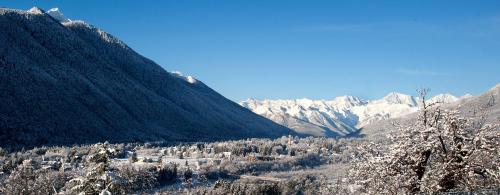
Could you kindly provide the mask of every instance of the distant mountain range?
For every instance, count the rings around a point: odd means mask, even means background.
[[[382,120],[401,117],[418,111],[420,102],[418,97],[393,92],[378,100],[365,100],[351,96],[343,96],[335,98],[331,100],[313,100],[307,99],[285,100],[260,100],[250,99],[240,102],[241,105],[256,113],[272,120],[277,123],[288,127],[299,133],[316,136],[348,136],[358,134],[360,129],[369,124]],[[444,104],[449,104],[463,99],[473,97],[469,94],[462,97],[456,97],[450,94],[441,94],[433,97],[425,102],[434,102]]]
[[[121,41],[102,30],[84,22],[68,20],[58,9],[52,9],[46,12],[37,8],[26,11],[0,8],[0,98],[0,146],[5,147],[87,143],[103,141],[118,142],[153,141],[195,141],[248,138],[253,137],[276,137],[295,133],[289,129],[256,114],[227,99],[196,79],[177,73],[169,73],[154,62],[138,54]]]
[[[485,114],[485,122],[491,124],[496,124],[500,125],[500,84],[496,85],[481,95],[473,96],[468,95],[446,104],[440,106],[445,109],[451,109],[460,111],[460,114],[466,116],[470,116],[474,114]],[[393,125],[394,123],[405,126],[413,124],[417,118],[417,113],[412,113],[407,115],[400,117],[377,121],[363,126],[361,133],[368,139],[374,140],[381,139],[385,139],[387,134],[397,129]]]

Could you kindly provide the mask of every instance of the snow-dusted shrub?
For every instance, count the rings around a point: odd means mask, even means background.
[[[198,171],[198,179],[202,181],[216,180],[220,178],[227,178],[227,174],[225,174],[218,169],[217,167],[207,164],[206,165],[202,165]]]
[[[42,190],[45,192],[40,194],[50,194],[54,193],[54,194],[64,187],[65,183],[69,180],[69,175],[61,171],[50,171],[46,170],[48,171],[40,171],[38,175],[39,175],[36,181],[37,186],[36,184],[35,188]]]
[[[8,153],[6,150],[1,147],[0,148],[0,156],[6,156]]]
[[[0,165],[0,172],[6,173],[10,173],[11,171],[15,169],[18,164],[18,160],[11,157],[6,157],[2,158],[2,163]]]
[[[196,195],[200,194],[207,195],[236,194],[244,195],[265,194],[302,194],[306,195],[327,194],[339,194],[327,181],[326,177],[321,177],[306,175],[302,175],[298,176],[294,176],[288,179],[281,181],[258,180],[248,179],[240,179],[231,181],[225,180],[217,180],[212,186],[206,187],[199,187],[185,190],[183,194],[191,194]],[[162,194],[173,194],[176,192],[170,191],[162,192]]]
[[[134,163],[138,161],[137,153],[136,152],[132,152],[131,154],[130,152],[130,155],[128,159],[129,163]]]
[[[97,194],[109,187],[110,181],[111,176],[109,175],[108,168],[107,164],[103,163],[96,164],[88,164],[92,167],[87,167],[87,171],[83,172],[81,176],[73,178],[65,184],[63,189],[64,193],[71,194],[85,193],[86,194]]]
[[[334,191],[329,185],[326,178],[320,178],[315,176],[307,175],[302,176],[295,176],[283,181],[279,183],[279,187],[282,194],[334,194],[338,194],[338,192]]]
[[[124,185],[119,187],[122,187],[124,191],[128,192],[132,192],[152,189],[154,187],[158,185],[157,177],[155,174],[154,170],[147,168],[136,168],[132,166],[124,166],[119,168],[116,172],[117,177],[121,178],[124,182]]]
[[[37,147],[33,149],[32,148],[32,152],[37,155],[43,155],[47,152],[47,148],[45,147]]]
[[[273,171],[283,171],[298,170],[308,168],[310,168],[321,165],[322,161],[318,154],[313,153],[309,153],[294,158],[276,159],[273,158],[268,161],[248,161],[245,163],[236,163],[229,161],[225,161],[221,164],[220,169],[223,174],[235,175],[239,175],[247,173],[259,173]]]
[[[313,176],[304,175],[306,176],[295,177],[279,182],[244,180],[238,180],[234,182],[230,182],[223,180],[219,180],[210,188],[195,189],[189,192],[192,194],[241,194],[245,195],[262,194],[303,194],[307,195],[324,194],[338,194],[331,189],[325,178],[317,178]]]
[[[277,195],[282,194],[278,183],[270,182],[266,182],[256,183],[245,180],[244,181],[240,180],[232,183],[228,181],[224,180],[219,180],[210,188],[201,188],[190,190],[188,194],[204,194],[211,195],[230,194],[253,195],[258,194],[273,195]]]
[[[173,182],[177,179],[177,164],[171,163],[167,163],[169,164],[164,164],[159,167],[157,175],[157,181],[161,184],[163,185],[166,184]]]
[[[189,168],[185,168],[187,169],[183,170],[182,174],[183,176],[183,178],[182,178],[184,182],[191,183],[193,175],[193,171]]]
[[[109,158],[108,154],[104,151],[99,152],[94,154],[89,154],[87,157],[87,162],[92,163],[108,163],[109,159]]]
[[[286,154],[286,151],[282,145],[277,145],[272,148],[272,153],[273,155]]]
[[[109,164],[110,160],[109,157],[113,151],[108,143],[100,144],[101,143],[90,146],[89,149],[90,149],[89,153],[86,157],[85,169],[80,173],[80,176],[76,176],[66,183],[63,189],[65,193],[76,194],[80,193],[91,194],[98,194],[104,191],[109,190],[112,192],[118,191],[121,192],[121,187],[125,182],[121,178],[117,177],[115,173],[109,168]]]
[[[245,190],[245,194],[258,194],[275,195],[279,195],[281,194],[281,190],[277,184],[275,183],[264,183],[260,184],[260,183],[258,184],[251,185]],[[246,188],[241,188],[240,186],[240,189],[244,189]]]
[[[184,153],[179,151],[175,153],[177,154],[176,155],[178,159],[184,159]]]
[[[105,163],[99,163],[87,168],[89,169],[83,172],[83,175],[74,178],[67,182],[63,189],[64,189],[63,194],[80,194],[78,193],[91,194],[107,193],[116,194],[125,194],[140,191],[149,190],[157,186],[155,171],[147,168],[138,168],[128,165],[121,166],[117,168],[111,168]]]
[[[148,157],[144,157],[140,160],[143,162],[148,163],[152,163],[153,161],[153,159]]]
[[[376,144],[370,144],[359,148],[360,151],[365,151],[365,158],[350,169],[349,181],[352,192],[379,193],[386,193],[391,194],[429,192],[464,191],[472,191],[483,188],[500,187],[500,149],[500,133],[498,124],[493,125],[485,124],[482,116],[465,117],[456,111],[443,110],[439,108],[429,108],[423,100],[423,107],[419,119],[415,124],[401,127],[392,137],[392,142],[387,152],[381,153]]]
[[[68,177],[62,172],[55,171],[45,170],[40,169],[40,165],[36,161],[30,160],[25,160],[22,164],[17,167],[5,180],[0,187],[0,194],[7,194],[5,195],[14,194],[57,194],[64,185]]]
[[[310,153],[303,155],[294,159],[292,163],[293,167],[297,169],[301,169],[305,168],[318,166],[321,165],[321,157],[316,153]]]
[[[127,152],[125,144],[121,143],[123,144],[117,144],[113,145],[108,149],[109,151],[110,158],[125,158],[127,154]]]

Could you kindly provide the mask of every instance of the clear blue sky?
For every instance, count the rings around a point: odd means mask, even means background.
[[[61,0],[43,1],[39,0],[23,1],[0,0],[0,6],[22,9],[38,6],[44,9],[58,6],[68,18],[84,20],[107,31],[121,39],[138,52],[155,61],[169,71],[177,70],[197,78],[232,100],[239,101],[251,97],[260,99],[295,98],[329,99],[341,95],[354,95],[369,99],[379,98],[392,91],[414,94],[417,88],[426,87],[431,88],[433,93],[450,92],[458,96],[466,93],[479,94],[500,82],[500,0],[440,1],[435,0],[403,1],[359,1],[355,0],[305,1],[245,1],[231,0],[167,1],[101,1],[93,0],[77,1]]]

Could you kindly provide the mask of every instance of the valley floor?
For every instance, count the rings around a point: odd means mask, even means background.
[[[98,194],[102,193],[123,194],[145,193],[150,194],[353,194],[359,187],[346,179],[354,163],[362,159],[361,146],[366,144],[367,140],[355,138],[349,139],[283,137],[274,140],[268,139],[252,139],[222,142],[178,144],[164,143],[152,143],[140,144],[136,143],[120,144],[102,143],[69,147],[44,147],[23,151],[8,151],[0,149],[0,194]],[[487,192],[484,194],[494,194],[498,192],[493,189],[492,193]]]
[[[0,153],[1,171],[0,176],[1,192],[9,194],[29,190],[34,192],[61,193],[100,193],[104,191],[115,193],[134,193],[138,192],[171,194],[181,193],[202,194],[223,191],[234,193],[239,189],[244,194],[252,194],[262,192],[276,191],[289,193],[324,190],[331,191],[334,182],[344,174],[349,162],[353,159],[353,148],[361,141],[352,139],[303,138],[283,137],[275,140],[265,139],[253,139],[222,142],[181,144],[167,147],[167,143],[126,144],[112,144],[106,143],[69,147],[42,147],[26,151],[8,152],[3,149]],[[41,186],[28,186],[29,182],[36,183]]]

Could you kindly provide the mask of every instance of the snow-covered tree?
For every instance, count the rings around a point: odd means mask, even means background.
[[[404,193],[456,191],[467,191],[500,186],[500,133],[498,124],[486,124],[483,115],[477,113],[472,116],[465,116],[454,110],[445,110],[425,103],[425,96],[428,90],[422,90],[421,95],[422,106],[419,118],[414,124],[402,126],[391,136],[392,144],[388,147],[388,151],[381,153],[375,144],[370,144],[360,148],[365,153],[364,158],[349,171],[350,192],[383,193],[395,194]]]

